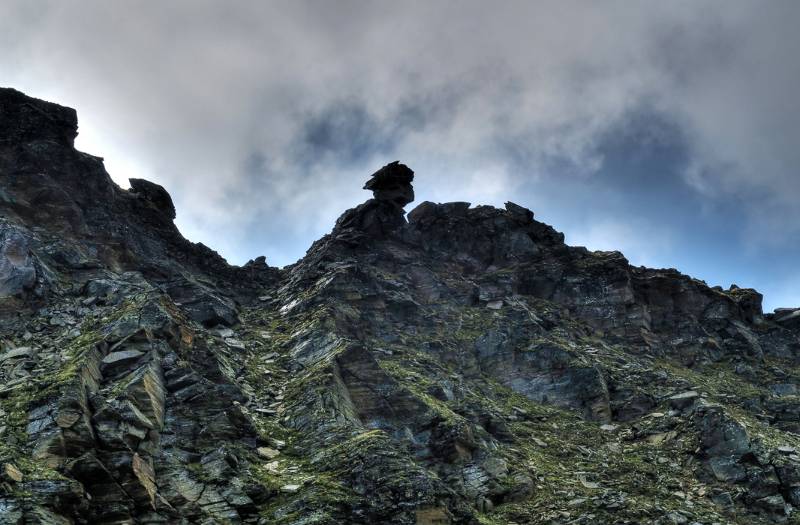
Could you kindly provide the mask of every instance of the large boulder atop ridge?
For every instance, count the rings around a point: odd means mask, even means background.
[[[365,184],[364,189],[373,191],[373,195],[376,200],[381,201],[389,202],[401,208],[414,200],[414,193],[412,183],[414,176],[414,172],[407,166],[397,161],[393,161],[374,173],[369,181]]]

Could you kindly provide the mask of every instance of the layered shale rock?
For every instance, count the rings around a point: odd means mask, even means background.
[[[763,314],[758,292],[743,288],[712,288],[675,270],[635,268],[619,252],[594,252],[564,244],[564,236],[511,201],[502,209],[465,203],[421,203],[406,215],[404,207],[413,201],[413,171],[396,161],[378,170],[364,186],[374,197],[346,212],[298,263],[278,270],[261,257],[233,268],[209,248],[184,240],[175,226],[173,201],[162,186],[134,178],[128,191],[113,184],[100,159],[74,150],[77,122],[74,111],[3,88],[0,101],[0,523],[78,523],[441,524],[757,523],[796,522],[800,495],[800,333],[797,309]]]

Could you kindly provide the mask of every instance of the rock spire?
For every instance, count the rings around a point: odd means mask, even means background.
[[[375,200],[389,202],[402,209],[407,204],[414,200],[414,191],[411,183],[414,177],[414,172],[407,166],[398,161],[394,161],[381,168],[372,175],[370,180],[364,185],[364,189],[372,191]]]

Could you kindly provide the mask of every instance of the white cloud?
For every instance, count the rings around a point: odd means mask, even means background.
[[[768,230],[780,240],[797,233],[800,223],[800,147],[800,64],[794,55],[800,44],[795,25],[800,3],[696,2],[641,3],[547,2],[292,3],[185,1],[162,3],[86,1],[4,2],[0,16],[0,82],[77,108],[82,125],[78,145],[106,158],[110,173],[121,183],[134,173],[165,185],[175,197],[181,227],[194,239],[220,248],[238,263],[247,258],[246,238],[255,230],[312,239],[328,228],[339,211],[367,197],[359,188],[365,177],[384,162],[400,158],[418,171],[419,193],[440,200],[513,201],[524,182],[555,169],[563,176],[590,177],[603,165],[602,138],[630,113],[645,108],[673,119],[686,139],[693,168],[685,176],[710,198],[745,197],[743,209],[754,231]],[[331,140],[327,149],[304,145],[309,123],[342,106],[363,111],[363,120],[331,133],[362,133],[363,145]],[[649,236],[605,221],[585,232],[582,242],[648,253],[666,249],[640,240]],[[263,159],[259,172],[243,168],[255,153]]]

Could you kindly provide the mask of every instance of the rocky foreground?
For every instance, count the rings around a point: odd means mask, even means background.
[[[397,162],[380,169],[365,185],[375,197],[348,212],[296,264],[279,270],[258,258],[241,267],[230,266],[210,248],[184,240],[174,225],[175,209],[161,186],[134,178],[128,191],[111,182],[100,158],[74,150],[77,122],[75,111],[3,88],[0,92],[0,523],[89,524],[168,523],[349,524],[717,524],[799,523],[800,496],[800,309],[763,315],[760,295],[752,289],[716,289],[675,271],[631,267],[622,254],[565,246],[561,233],[533,219],[533,212],[509,202],[504,208],[423,202],[406,216],[403,207],[413,200],[413,171]]]

